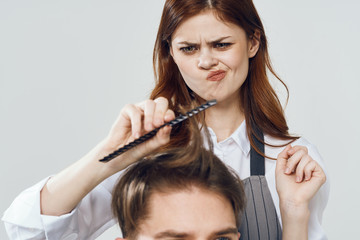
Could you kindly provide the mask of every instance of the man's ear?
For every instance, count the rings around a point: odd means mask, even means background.
[[[238,238],[239,240],[241,235],[240,232],[238,232]]]
[[[259,30],[255,30],[254,34],[253,35],[249,37],[248,44],[248,54],[249,58],[251,58],[255,56],[260,46],[260,41],[261,35]]]

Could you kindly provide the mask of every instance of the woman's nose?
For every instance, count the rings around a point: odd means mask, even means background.
[[[198,67],[204,69],[209,69],[218,64],[218,61],[209,50],[203,50],[200,54],[198,62]]]

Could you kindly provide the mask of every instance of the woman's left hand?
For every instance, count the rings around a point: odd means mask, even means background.
[[[289,144],[278,156],[276,166],[276,187],[281,201],[282,200],[287,200],[296,201],[293,203],[303,203],[307,204],[323,184],[325,183],[326,179],[325,173],[318,163],[311,158],[307,153],[306,147],[296,146],[292,148]],[[292,171],[296,166],[296,171]],[[305,175],[305,178],[303,182],[303,175]]]
[[[299,146],[292,147],[289,144],[278,156],[276,164],[275,176],[276,180],[276,188],[279,196],[283,230],[283,240],[301,240],[308,239],[308,225],[310,213],[309,206],[309,202],[324,183],[325,183],[326,179],[325,173],[318,163],[311,158],[307,153],[307,149]],[[298,176],[303,177],[305,174],[305,180],[301,179],[299,182]],[[295,167],[297,171],[292,171]],[[289,167],[291,171],[289,172]]]
[[[287,149],[286,153],[287,153],[288,157],[287,159],[286,168],[284,169],[284,173],[289,175],[295,172],[296,176],[296,182],[300,183],[301,182],[310,180],[315,169],[318,165],[316,161],[314,161],[310,155],[308,153],[308,149],[304,146],[296,146],[292,147],[289,144],[290,148],[289,149],[285,148],[283,152]]]

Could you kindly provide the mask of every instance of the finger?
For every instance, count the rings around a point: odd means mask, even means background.
[[[290,174],[292,172],[294,172],[298,164],[302,158],[303,156],[307,155],[307,152],[303,149],[301,148],[292,155],[291,156],[288,160],[285,173]]]
[[[170,135],[172,127],[170,126],[165,126],[165,127],[159,130],[158,135],[157,134],[158,140],[160,145],[164,145],[169,142],[170,138]]]
[[[164,118],[168,108],[168,101],[167,99],[163,97],[160,97],[154,100],[154,101],[156,104],[154,112],[154,116],[153,123],[155,127],[158,127],[164,124]]]
[[[156,103],[152,100],[146,100],[144,106],[144,128],[146,131],[150,131],[154,129],[153,120]]]
[[[287,145],[278,155],[276,163],[276,170],[279,171],[284,171],[286,167],[287,160],[289,157],[288,152],[291,148],[291,145]]]
[[[152,141],[156,144],[153,147],[153,149],[157,148],[164,145],[169,142],[170,138],[170,135],[172,127],[170,126],[166,126],[162,128],[161,128],[155,136],[154,141]]]
[[[139,148],[143,149],[142,154],[142,156],[146,155],[149,153],[162,146],[169,142],[170,138],[171,126],[165,126],[157,132],[157,134],[152,138],[150,140],[143,143],[138,146]]]
[[[305,180],[308,181],[311,179],[312,174],[316,169],[317,165],[315,161],[311,161],[310,163],[305,166],[304,171],[305,176]]]
[[[307,147],[299,145],[296,145],[292,147],[288,152],[288,154],[292,155],[296,152],[301,150],[305,152],[306,152],[307,155],[308,151]]]
[[[278,155],[278,160],[279,158],[287,160],[289,157],[288,151],[292,148],[291,145],[287,145]]]
[[[316,165],[314,171],[312,173],[312,177],[317,179],[320,185],[320,186],[326,182],[326,177],[325,173],[321,167],[316,161],[315,164]]]
[[[166,112],[164,119],[167,123],[168,122],[174,119],[175,119],[175,113],[170,109],[169,108]]]
[[[313,161],[311,157],[308,155],[304,155],[306,156],[302,156],[302,159],[301,157],[300,161],[296,167],[296,182],[302,182],[303,180],[304,174],[304,170],[307,165],[312,161]]]
[[[134,105],[133,104],[129,104],[124,107],[124,117],[128,119],[130,121],[132,134],[133,137],[136,138],[140,137],[141,133],[142,125],[142,121],[143,111]]]

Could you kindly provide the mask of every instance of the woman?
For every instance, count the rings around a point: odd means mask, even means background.
[[[52,178],[46,179],[22,193],[8,210],[4,218],[9,233],[14,239],[28,236],[34,239],[64,239],[93,239],[106,229],[115,223],[111,216],[110,202],[112,189],[121,171],[139,158],[160,147],[181,146],[187,144],[191,135],[186,124],[172,129],[168,127],[163,129],[151,140],[121,155],[105,165],[97,160],[144,133],[174,118],[174,114],[191,105],[215,98],[219,103],[206,111],[206,115],[199,119],[199,125],[207,126],[216,154],[228,165],[234,169],[244,181],[248,204],[240,230],[242,239],[281,239],[281,224],[285,225],[289,213],[299,213],[301,219],[308,218],[308,239],[322,239],[326,238],[320,225],[322,213],[327,201],[329,184],[325,183],[317,192],[314,197],[294,198],[291,191],[299,187],[303,189],[311,188],[314,181],[322,181],[316,174],[322,166],[322,161],[314,146],[302,138],[292,137],[289,133],[281,105],[266,75],[268,70],[276,76],[270,65],[265,34],[262,24],[251,0],[168,0],[165,4],[154,51],[154,67],[157,78],[157,84],[151,95],[151,99],[139,104],[124,107],[108,136],[84,157]],[[283,184],[280,171],[275,171],[276,159],[278,155],[288,161],[282,171],[294,180],[294,184],[289,188]],[[283,149],[290,143],[294,146]],[[284,232],[284,238],[289,232]]]

